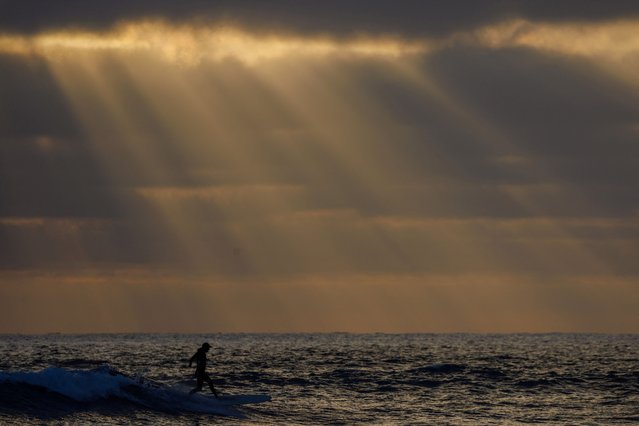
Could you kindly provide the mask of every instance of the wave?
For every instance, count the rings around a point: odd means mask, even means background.
[[[269,399],[265,395],[260,399],[224,397],[217,399],[198,394],[190,396],[185,388],[174,387],[149,380],[142,377],[130,377],[106,365],[88,370],[52,367],[36,372],[8,372],[0,371],[0,410],[33,415],[63,413],[78,410],[89,410],[94,406],[112,405],[114,410],[131,409],[143,409],[173,414],[192,413],[199,413],[238,417],[245,417],[234,405],[250,402],[263,402]],[[32,412],[42,406],[43,413]]]

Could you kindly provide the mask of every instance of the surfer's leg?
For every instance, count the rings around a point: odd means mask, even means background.
[[[216,396],[214,397],[218,397],[218,395],[213,385],[213,384],[212,380],[208,374],[206,375],[205,375],[204,379],[207,383],[209,385],[211,392]]]
[[[198,376],[197,379],[197,383],[196,387],[189,392],[189,395],[191,395],[202,390],[203,382],[203,378],[202,376]]]

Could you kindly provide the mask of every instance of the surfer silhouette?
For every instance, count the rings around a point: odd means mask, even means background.
[[[218,398],[218,394],[215,389],[213,385],[212,380],[206,372],[206,365],[207,361],[206,354],[209,350],[211,346],[207,343],[204,343],[190,359],[189,362],[189,368],[195,360],[196,364],[195,377],[196,377],[197,383],[196,387],[189,392],[189,395],[202,390],[203,383],[205,382],[208,384],[211,391]]]

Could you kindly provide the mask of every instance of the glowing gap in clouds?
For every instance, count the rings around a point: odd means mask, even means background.
[[[535,22],[516,19],[502,22],[466,32],[456,33],[444,38],[418,38],[410,39],[385,35],[377,36],[365,35],[349,39],[272,33],[266,34],[255,34],[233,26],[173,25],[157,20],[148,20],[122,23],[109,32],[71,31],[56,31],[27,36],[11,34],[0,34],[0,53],[38,55],[53,58],[60,55],[82,51],[150,52],[169,61],[189,65],[196,65],[203,60],[219,61],[232,58],[248,65],[291,56],[319,57],[336,55],[392,59],[409,56],[423,55],[459,44],[468,44],[491,48],[525,47],[562,54],[606,58],[618,62],[639,52],[639,22],[635,20],[616,21],[600,23],[555,23]]]
[[[536,23],[523,20],[513,20],[482,28],[473,33],[474,41],[482,46],[494,48],[517,47],[527,47],[571,55],[577,55],[589,57],[598,56],[619,59],[639,52],[639,22],[631,20],[611,22],[599,24],[588,24],[570,23],[566,24]]]
[[[317,57],[332,55],[351,55],[363,57],[394,58],[407,55],[423,54],[429,49],[426,41],[407,41],[389,37],[367,38],[340,41],[324,37],[307,38],[274,34],[266,35],[252,34],[233,27],[172,26],[160,21],[145,21],[122,24],[110,32],[102,33],[75,31],[53,32],[27,37],[11,35],[0,35],[0,52],[24,54],[35,54],[48,57],[81,51],[129,51],[134,52],[145,51],[157,54],[167,60],[187,65],[195,65],[204,60],[220,61],[227,59],[234,59],[249,64],[276,59],[291,55]]]

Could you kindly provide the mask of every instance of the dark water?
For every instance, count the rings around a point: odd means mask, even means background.
[[[48,423],[55,424],[235,424],[362,424],[379,423],[402,424],[639,424],[639,335],[564,334],[532,335],[418,334],[403,335],[305,334],[138,335],[80,335],[0,336],[0,424]],[[210,341],[209,369],[219,391],[224,394],[269,394],[273,400],[261,404],[234,406],[213,401],[205,394],[188,398],[187,393],[194,383],[186,364],[200,343]]]

